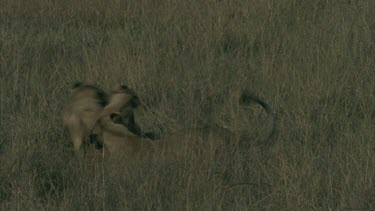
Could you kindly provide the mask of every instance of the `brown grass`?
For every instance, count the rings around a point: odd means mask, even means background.
[[[142,0],[137,1],[95,0],[68,1],[46,0],[0,0],[0,210],[211,210],[308,210],[375,209],[375,34],[375,0],[341,1],[254,0],[164,1]],[[72,82],[92,79],[108,89],[115,83],[126,84],[135,89],[148,109],[137,113],[140,124],[146,129],[163,128],[168,132],[179,128],[204,125],[206,119],[213,115],[215,122],[239,134],[248,133],[248,143],[234,154],[224,154],[217,158],[201,155],[192,156],[189,160],[166,165],[150,161],[107,165],[101,161],[79,165],[74,158],[68,134],[62,127],[61,113]],[[252,143],[262,131],[262,118],[257,109],[249,111],[237,107],[237,96],[242,89],[247,89],[259,95],[272,105],[278,117],[277,132],[268,145],[262,147]]]

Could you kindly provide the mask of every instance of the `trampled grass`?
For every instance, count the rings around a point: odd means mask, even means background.
[[[90,0],[72,1],[42,0],[16,1],[0,0],[0,209],[5,210],[227,210],[312,210],[375,209],[375,28],[375,1],[274,0],[254,1],[225,0],[193,1],[156,1],[148,0],[130,1],[112,0],[108,1]],[[141,126],[149,130],[162,128],[168,133],[180,128],[204,125],[208,117],[237,134],[248,134],[248,139],[237,152],[216,157],[197,155],[182,162],[164,164],[152,161],[109,163],[99,160],[81,165],[76,163],[68,133],[62,127],[62,110],[72,82],[92,80],[109,90],[113,84],[127,84],[136,91],[147,109],[138,111],[137,118]],[[277,131],[266,145],[253,144],[265,126],[260,109],[245,110],[237,106],[239,93],[246,88],[271,104],[277,116]]]

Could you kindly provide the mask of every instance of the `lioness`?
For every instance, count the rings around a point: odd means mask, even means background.
[[[65,108],[63,116],[63,125],[69,130],[73,143],[75,152],[79,152],[83,143],[88,144],[89,137],[92,132],[93,134],[92,138],[94,138],[97,131],[94,128],[98,117],[102,112],[104,107],[108,101],[108,97],[105,91],[95,85],[81,82],[78,82],[73,85],[73,93]]]
[[[123,94],[123,98],[118,98],[119,102],[123,100],[121,108],[113,109],[103,115],[100,121],[100,125],[101,129],[105,148],[109,151],[111,155],[132,157],[154,155],[152,152],[159,152],[155,154],[158,155],[166,153],[169,156],[177,157],[184,156],[191,151],[192,147],[202,143],[212,145],[225,145],[230,139],[235,138],[234,134],[227,130],[218,126],[213,126],[202,128],[186,129],[162,138],[157,141],[144,141],[142,136],[138,136],[126,127],[132,120],[133,116],[133,110],[136,108],[137,104],[132,104],[132,93]],[[267,137],[268,137],[272,134],[274,127],[274,116],[269,105],[257,97],[244,92],[240,99],[240,105],[248,105],[252,102],[258,102],[265,110],[269,116],[269,126]]]
[[[129,88],[125,85],[117,85],[111,90],[108,103],[104,108],[102,112],[97,119],[101,119],[106,116],[110,115],[112,113],[120,112],[127,116],[127,121],[122,123],[128,130],[136,136],[152,140],[160,138],[155,133],[151,132],[144,132],[136,122],[134,112],[137,107],[141,104],[139,99],[133,90]]]
[[[102,137],[101,132],[101,128],[97,126],[97,122],[101,117],[109,114],[115,111],[122,111],[127,112],[130,117],[129,121],[124,125],[129,131],[137,136],[148,139],[155,139],[156,137],[153,133],[147,132],[143,132],[142,130],[135,121],[133,109],[139,105],[139,99],[131,89],[124,85],[115,87],[109,95],[99,87],[92,84],[80,82],[76,82],[73,86],[73,93],[65,108],[63,116],[63,124],[69,131],[74,145],[74,149],[78,154],[83,144],[87,145],[91,143],[95,145],[96,149],[101,149],[103,146],[103,141],[99,139]]]

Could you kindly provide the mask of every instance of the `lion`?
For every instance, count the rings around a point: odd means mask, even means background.
[[[99,150],[103,149],[103,142],[101,139],[101,128],[97,126],[98,124],[98,120],[104,116],[115,111],[122,111],[127,113],[131,117],[127,123],[123,125],[132,133],[139,137],[152,140],[157,138],[156,134],[149,132],[144,132],[135,121],[134,110],[140,104],[138,99],[133,90],[124,85],[117,86],[108,94],[102,89],[96,85],[80,82],[76,82],[73,86],[73,93],[65,108],[63,116],[63,124],[69,131],[73,143],[74,151],[78,154],[84,144],[84,147],[85,152],[88,144],[95,144],[95,148]]]
[[[141,104],[140,100],[134,91],[125,85],[117,85],[110,92],[108,100],[108,104],[104,107],[102,113],[98,116],[97,121],[108,115],[112,113],[118,112],[122,113],[128,117],[126,122],[123,122],[123,126],[124,126],[132,133],[136,136],[147,139],[154,140],[158,139],[160,137],[153,132],[144,132],[139,125],[135,122],[135,116],[134,112]]]
[[[91,142],[88,140],[94,141],[98,137],[97,134],[99,128],[95,129],[95,126],[98,118],[107,104],[108,102],[108,96],[106,92],[102,89],[96,85],[80,82],[76,82],[73,86],[73,93],[66,106],[65,107],[63,117],[63,125],[68,129],[73,143],[74,151],[78,153],[81,149],[83,144],[88,144]],[[95,147],[100,148],[100,144]]]
[[[145,136],[138,135],[129,129],[128,124],[132,122],[134,117],[133,113],[138,104],[134,102],[134,93],[127,92],[122,98],[110,99],[123,106],[111,107],[108,112],[104,113],[100,120],[100,127],[102,131],[102,138],[104,146],[112,157],[124,156],[132,158],[137,157],[146,157],[163,154],[174,157],[185,157],[193,147],[202,144],[221,146],[225,146],[231,139],[236,138],[233,133],[221,127],[214,125],[208,127],[198,128],[184,129],[164,137],[159,137],[157,141],[144,140]],[[268,139],[273,133],[275,125],[275,118],[271,108],[268,104],[256,96],[243,92],[239,101],[240,105],[249,105],[253,102],[260,104],[268,114],[268,119],[269,123],[265,139]]]

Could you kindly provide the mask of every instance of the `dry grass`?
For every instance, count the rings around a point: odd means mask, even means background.
[[[114,210],[306,210],[375,209],[375,44],[375,2],[371,0],[353,1],[334,1],[316,0],[308,1],[286,0],[157,1],[149,0],[129,1],[69,0],[65,1],[49,0],[0,0],[0,164],[0,209],[5,210]],[[167,165],[153,162],[123,163],[107,165],[100,161],[82,165],[76,164],[67,132],[62,127],[61,112],[73,81],[92,80],[108,88],[114,83],[127,84],[135,89],[149,110],[140,111],[138,115],[141,126],[149,129],[162,127],[167,131],[204,124],[204,119],[213,116],[216,122],[236,132],[249,134],[248,145],[230,156],[226,154],[218,158],[193,156],[188,161]],[[238,94],[243,89],[248,89],[266,99],[273,107],[278,117],[277,132],[266,148],[251,143],[262,130],[261,116],[256,115],[258,110],[246,111],[236,106]]]

